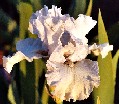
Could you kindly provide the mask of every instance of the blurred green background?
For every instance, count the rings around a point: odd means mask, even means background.
[[[79,13],[84,14],[91,15],[93,19],[98,21],[99,22],[100,22],[99,17],[99,9],[100,7],[102,18],[109,40],[109,43],[114,45],[114,49],[112,52],[113,59],[115,66],[117,66],[119,66],[118,62],[117,64],[118,57],[119,51],[115,57],[115,55],[117,51],[119,48],[119,41],[118,43],[119,37],[119,1],[117,0],[63,0],[4,0],[0,2],[0,104],[51,104],[55,104],[56,102],[49,96],[48,95],[45,86],[45,76],[46,68],[44,62],[41,60],[35,60],[34,62],[30,63],[26,61],[21,62],[20,64],[16,64],[13,69],[10,76],[7,72],[5,72],[2,66],[2,56],[5,55],[5,56],[12,55],[16,50],[15,45],[18,40],[23,39],[29,37],[34,37],[35,39],[35,35],[32,35],[28,30],[28,25],[29,19],[32,13],[35,12],[43,7],[43,5],[47,5],[50,9],[52,5],[55,5],[62,8],[62,14],[69,14],[74,17],[77,18]],[[103,33],[99,32],[99,25],[96,25],[94,29],[92,29],[86,37],[89,39],[89,44],[91,44],[98,41],[99,34],[103,34],[105,35],[106,32],[103,31],[104,27],[101,32]],[[116,77],[115,91],[114,95],[112,93],[112,99],[114,96],[114,102],[113,104],[118,104],[119,102],[119,76],[119,71],[118,67],[116,72],[115,70],[115,74],[117,72]],[[93,99],[98,96],[96,96],[96,92],[95,90],[93,95],[92,93],[89,98],[83,101],[78,101],[75,103],[82,104],[96,104],[96,101]],[[96,60],[97,58],[95,57],[89,56],[92,60]],[[101,89],[103,93],[103,85]],[[65,101],[61,103],[69,103]],[[109,99],[108,95],[106,99]],[[102,27],[103,24],[100,23]],[[99,103],[102,104],[106,104],[104,103]],[[110,77],[112,76],[108,76],[106,77]],[[109,103],[112,104],[111,102]]]

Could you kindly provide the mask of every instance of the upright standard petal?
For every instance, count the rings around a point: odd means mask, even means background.
[[[97,21],[93,20],[92,17],[81,14],[79,14],[79,16],[75,21],[75,25],[78,32],[78,35],[75,37],[79,38],[77,37],[83,37],[87,34],[88,34],[89,31],[96,25]]]
[[[44,6],[44,8],[38,11],[31,16],[29,24],[29,29],[32,33],[37,34],[40,39],[41,37],[41,41],[48,47],[49,51],[49,55],[53,52],[58,45],[62,44],[60,38],[61,40],[62,35],[66,34],[64,33],[69,33],[70,36],[73,41],[82,42],[83,44],[87,44],[88,40],[85,36],[96,24],[96,21],[91,19],[91,17],[80,14],[78,18],[76,20],[72,17],[71,17],[67,14],[62,15],[61,12],[61,8],[57,8],[57,7],[53,5],[51,9],[47,9],[49,8],[46,6]]]
[[[98,74],[98,66],[96,61],[92,61],[87,59],[83,59],[85,60],[80,61],[76,63],[75,63],[74,67],[69,67],[68,65],[60,63],[55,62],[47,61],[47,65],[46,65],[48,69],[46,75],[47,83],[50,87],[54,87],[54,89],[55,90],[51,91],[51,95],[52,94],[54,98],[58,98],[62,100],[65,100],[70,101],[70,99],[74,99],[74,101],[79,100],[83,100],[89,97],[90,94],[93,90],[94,86],[97,87],[98,87],[100,82],[100,78]]]
[[[89,31],[95,26],[97,22],[96,21],[92,19],[93,18],[82,14],[79,14],[79,17],[75,20],[71,18],[67,19],[65,22],[65,28],[68,32],[69,29],[69,33],[70,33],[72,38],[79,39],[81,40],[83,44],[87,44],[88,40],[85,36],[86,36],[86,33],[87,35]]]

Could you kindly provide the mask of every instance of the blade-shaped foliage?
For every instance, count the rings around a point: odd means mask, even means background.
[[[12,84],[9,85],[8,96],[8,100],[9,98],[10,103],[15,104],[16,104],[15,97],[13,93]]]
[[[87,16],[90,16],[92,11],[93,0],[90,0],[89,3],[86,13]]]
[[[113,104],[114,102],[114,87],[113,72],[112,59],[111,52],[109,52],[107,56],[106,55],[106,59],[105,57],[103,60],[101,56],[98,57],[99,70],[100,80],[100,85],[97,89],[96,88],[94,92],[95,104],[96,104],[96,100],[98,95],[100,99],[100,103],[103,104]],[[103,21],[100,10],[98,16],[98,32],[99,44],[105,43],[108,42],[108,38],[104,25]]]
[[[38,97],[39,99],[38,92],[38,75],[37,77],[38,72],[36,75],[37,70],[39,70],[36,64],[34,66],[34,63],[26,63],[26,61],[22,61],[20,64],[20,74],[21,80],[20,78],[21,86],[21,92],[23,103],[27,103],[28,104],[32,103],[33,104],[37,104],[38,102]],[[31,5],[26,3],[20,2],[19,7],[18,5],[18,9],[20,14],[20,39],[24,39],[26,36],[27,31],[28,33],[28,27],[29,19],[32,13],[32,7]]]
[[[49,96],[47,91],[45,87],[45,83],[44,82],[44,86],[42,94],[42,102],[43,104],[47,104],[48,102],[48,100]]]
[[[41,4],[41,0],[31,0],[31,2],[35,10],[37,10],[41,9],[42,5]]]
[[[20,34],[20,39],[23,39],[27,36],[25,34],[28,29],[29,21],[29,19],[31,15],[33,10],[32,11],[32,6],[30,4],[22,2],[21,1],[17,7],[20,15],[20,31],[19,36]]]
[[[74,9],[73,16],[76,17],[80,14],[83,13],[85,13],[86,7],[86,0],[76,0],[74,1],[75,3]]]
[[[100,104],[100,99],[101,98],[97,97],[97,104]]]
[[[119,57],[119,50],[118,50],[113,58],[113,73],[114,83],[116,79],[116,74],[118,61]],[[114,84],[115,86],[115,83]]]
[[[20,30],[19,35],[20,39],[24,39],[26,37],[26,33],[25,35],[27,28],[28,30],[28,22],[32,12],[32,8],[31,5],[30,5],[26,3],[20,2],[20,3],[17,8],[18,8],[20,16]],[[28,100],[24,98],[27,98],[25,96],[29,97],[26,95],[28,94],[29,96],[29,93],[27,93],[26,83],[25,78],[27,73],[26,70],[26,62],[24,59],[21,63],[20,61],[20,75],[21,79],[20,77],[21,87],[21,95],[22,101],[24,104],[26,100],[27,101]]]
[[[16,85],[16,82],[12,80],[12,82],[9,86],[8,94],[8,98],[11,103],[12,104],[20,104],[20,98],[18,93],[18,89]]]

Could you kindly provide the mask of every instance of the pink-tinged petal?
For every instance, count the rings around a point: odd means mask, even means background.
[[[66,100],[70,101],[70,99],[74,99],[74,101],[79,100],[83,100],[89,97],[90,93],[92,92],[94,87],[98,87],[100,82],[100,78],[98,74],[98,66],[96,61],[92,61],[87,59],[85,59],[79,62],[75,63],[74,67],[69,67],[68,65],[60,63],[55,62],[47,61],[47,65],[46,65],[48,70],[47,71],[46,75],[47,83],[49,86],[50,87],[54,87],[54,89],[51,93],[54,97],[59,98],[62,100]]]

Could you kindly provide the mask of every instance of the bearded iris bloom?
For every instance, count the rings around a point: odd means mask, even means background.
[[[96,21],[91,18],[91,17],[80,14],[79,15],[77,19],[75,19],[67,14],[63,15],[61,13],[61,8],[57,8],[56,6],[52,6],[51,10],[50,8],[49,10],[47,6],[44,6],[44,8],[32,14],[32,15],[29,22],[29,31],[34,34],[36,34],[39,36],[35,39],[29,38],[22,40],[19,41],[16,45],[17,52],[13,56],[3,57],[3,65],[6,70],[10,73],[14,64],[19,62],[23,60],[24,59],[28,60],[29,62],[33,61],[33,59],[45,58],[49,58],[46,63],[47,69],[46,75],[47,83],[51,90],[53,86],[53,90],[50,92],[53,98],[57,98],[61,100],[65,100],[70,101],[70,99],[74,99],[74,101],[79,100],[83,100],[89,97],[90,93],[92,92],[94,87],[98,87],[100,82],[99,70],[97,61],[93,61],[89,59],[86,59],[87,55],[92,53],[93,51],[94,55],[102,55],[102,58],[106,57],[109,51],[113,50],[113,46],[108,44],[109,43],[105,43],[101,45],[96,45],[95,43],[92,45],[88,45],[88,39],[86,38],[86,34],[96,25]]]

